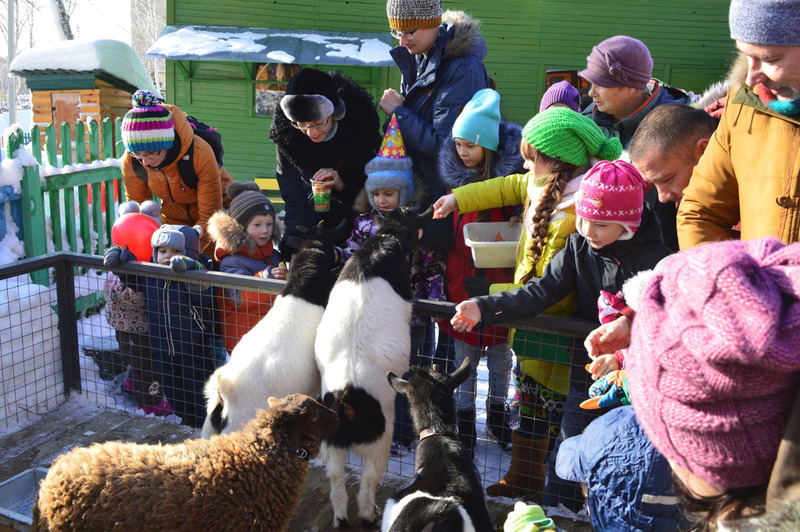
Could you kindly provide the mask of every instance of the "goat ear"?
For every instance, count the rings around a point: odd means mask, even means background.
[[[416,228],[420,228],[424,227],[427,223],[431,221],[433,217],[434,208],[432,204],[426,211],[417,216],[414,225]]]
[[[408,381],[404,380],[390,371],[387,375],[387,379],[390,385],[395,391],[404,395],[409,385]]]
[[[460,385],[468,378],[470,374],[471,364],[471,360],[467,357],[462,363],[460,367],[450,375],[451,381],[451,386],[455,389]]]
[[[268,399],[268,403],[270,407],[271,408],[275,407],[278,403],[279,402],[277,398],[273,397],[269,397]]]

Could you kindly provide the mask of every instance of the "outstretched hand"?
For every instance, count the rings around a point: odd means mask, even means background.
[[[456,306],[456,313],[450,322],[456,332],[464,332],[468,333],[472,331],[476,324],[481,321],[482,318],[480,309],[476,301],[472,300],[467,300],[460,303]]]
[[[608,374],[597,381],[591,386],[588,393],[589,399],[581,403],[580,408],[591,410],[610,407],[618,404],[629,405],[631,404],[625,389],[625,384],[627,377],[625,368]]]
[[[434,210],[433,218],[438,219],[445,218],[451,213],[458,210],[458,205],[454,194],[448,194],[441,197],[433,204]]]
[[[629,318],[625,316],[621,316],[613,321],[604,324],[592,331],[585,340],[584,345],[589,355],[593,359],[601,355],[608,354],[612,354],[618,350],[624,349],[630,344],[631,328],[631,322]]]

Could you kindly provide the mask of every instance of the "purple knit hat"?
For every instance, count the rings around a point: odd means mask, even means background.
[[[800,380],[800,244],[786,246],[773,237],[754,241],[730,241],[706,245],[674,255],[646,286],[635,317],[628,362],[629,389],[636,414],[653,444],[667,458],[715,486],[726,489],[761,485],[768,481]]]
[[[605,40],[593,47],[591,54],[587,58],[587,67],[578,73],[578,75],[596,85],[603,87],[612,87],[627,86],[642,90],[645,89],[652,76],[653,60],[647,47],[642,41],[628,36],[618,35]]]
[[[542,112],[552,105],[558,103],[563,104],[574,111],[579,112],[580,96],[578,89],[566,80],[564,80],[549,87],[544,94],[541,100],[539,112]]]

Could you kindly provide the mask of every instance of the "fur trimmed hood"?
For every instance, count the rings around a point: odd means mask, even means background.
[[[468,53],[472,53],[482,59],[486,56],[488,49],[479,29],[480,25],[480,21],[473,18],[465,12],[460,10],[446,10],[442,16],[442,21],[444,25],[448,26],[448,29],[452,28],[452,36],[446,45],[443,54],[457,56],[464,55]]]
[[[208,231],[216,243],[216,248],[224,250],[228,254],[234,254],[245,249],[249,256],[254,253],[257,247],[255,242],[247,233],[244,227],[224,210],[219,210],[210,217],[208,224]],[[277,250],[277,242],[279,242],[283,232],[280,220],[276,218],[275,220],[272,238],[273,243]]]
[[[733,88],[734,94],[743,85],[746,79],[748,69],[746,56],[740,53],[732,64],[725,79],[714,83],[705,90],[698,100],[693,103],[692,106],[701,109],[705,109],[727,95],[729,89]]]
[[[414,192],[410,198],[408,206],[419,210],[425,198],[427,192],[423,181],[418,175],[414,175]],[[363,214],[371,212],[373,208],[368,199],[366,189],[364,186],[355,199],[353,206],[353,211],[357,214]]]
[[[525,172],[523,165],[524,161],[520,153],[521,131],[521,125],[509,122],[501,121],[499,131],[499,141],[495,165],[492,171],[492,177],[499,177]],[[454,138],[450,137],[440,151],[438,164],[441,177],[446,186],[451,189],[474,182],[476,178],[475,173],[463,166],[456,151]]]

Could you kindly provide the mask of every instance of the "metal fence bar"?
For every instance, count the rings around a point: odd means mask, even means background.
[[[80,369],[78,337],[74,269],[66,259],[57,263],[55,269],[58,315],[58,319],[64,386],[64,393],[67,398],[72,390],[82,392]]]

